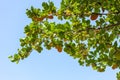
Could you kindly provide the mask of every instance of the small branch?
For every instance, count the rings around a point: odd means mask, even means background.
[[[107,30],[113,28],[115,26],[116,26],[120,25],[120,22],[118,22],[118,23],[106,26],[107,27],[101,28],[102,27],[98,28],[87,28],[84,30],[79,30],[78,32],[86,31],[93,30],[99,30],[103,29]]]
[[[91,14],[103,15],[108,15],[110,13],[93,13]]]
[[[116,12],[112,12],[106,13],[93,13],[91,14],[103,15],[115,14],[120,14],[120,11]]]

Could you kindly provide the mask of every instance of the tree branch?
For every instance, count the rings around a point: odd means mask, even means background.
[[[103,28],[102,27],[98,28],[87,28],[84,30],[79,30],[78,32],[86,31],[93,30],[99,30],[103,29],[107,30],[113,28],[115,26],[116,26],[120,25],[120,20],[119,22],[115,24],[109,25]]]
[[[112,12],[104,13],[93,13],[91,14],[103,15],[115,14],[120,14],[120,11],[116,12]]]

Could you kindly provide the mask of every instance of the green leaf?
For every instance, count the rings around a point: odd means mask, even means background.
[[[46,11],[49,7],[49,6],[46,2],[44,2],[43,1],[42,6]]]

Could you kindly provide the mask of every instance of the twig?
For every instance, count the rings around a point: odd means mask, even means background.
[[[87,28],[84,30],[79,30],[78,32],[86,31],[93,30],[99,30],[103,29],[107,30],[114,27],[115,26],[116,26],[120,25],[120,22],[118,22],[118,23],[106,26],[107,27],[101,28],[103,27],[95,28]]]

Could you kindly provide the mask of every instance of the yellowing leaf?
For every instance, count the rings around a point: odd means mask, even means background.
[[[117,64],[113,64],[112,67],[112,69],[114,69],[118,68],[118,65]]]

